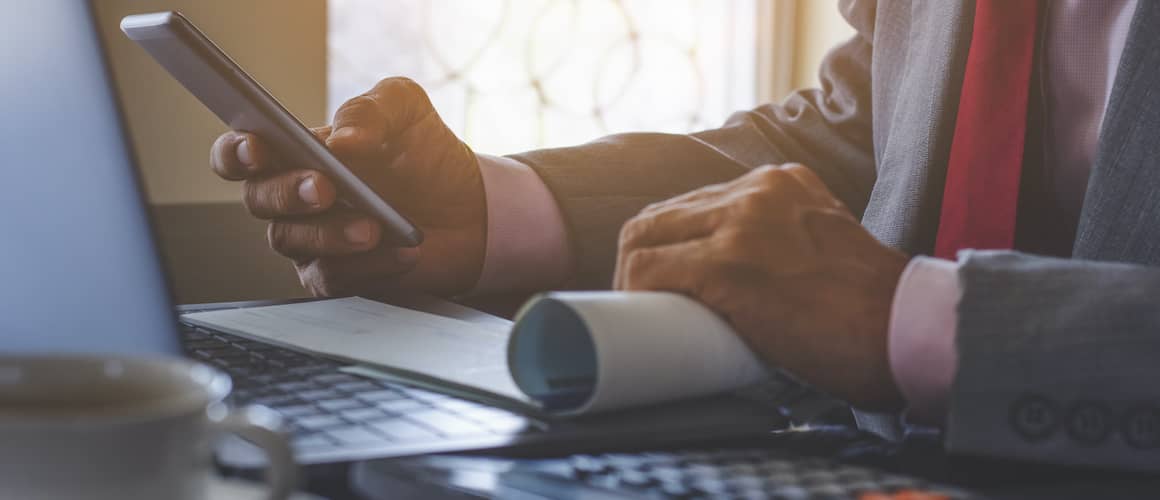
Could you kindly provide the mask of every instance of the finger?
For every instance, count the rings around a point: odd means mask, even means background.
[[[682,206],[673,206],[647,214],[642,214],[628,221],[622,229],[620,235],[617,258],[617,267],[622,268],[633,251],[651,247],[675,244],[707,237],[723,223],[728,214],[723,203],[713,203],[701,205],[692,203]],[[620,287],[622,283],[614,278],[614,287]]]
[[[695,296],[702,287],[704,278],[712,261],[707,254],[708,243],[704,240],[694,240],[666,246],[637,249],[628,253],[616,272],[617,289],[628,291],[670,291]]]
[[[370,157],[380,158],[388,148],[388,141],[400,135],[411,125],[434,113],[434,108],[426,94],[418,84],[408,78],[389,78],[380,82],[370,91],[347,101],[337,110],[334,118],[333,131],[327,139],[327,146],[344,160],[357,161]]]
[[[310,128],[310,132],[319,140],[325,142],[329,137],[332,133],[333,127],[328,125],[327,126],[315,127]]]
[[[326,175],[316,171],[303,169],[277,173],[264,177],[247,180],[244,186],[243,200],[250,213],[256,217],[264,219],[318,213],[326,210],[333,206],[337,198],[337,189]]]
[[[265,152],[256,136],[247,133],[235,131],[230,131],[218,137],[211,148],[210,162],[212,170],[221,177],[228,180],[242,180],[258,173],[260,164],[265,160]]]
[[[800,186],[804,191],[810,194],[813,200],[824,206],[835,208],[840,208],[848,212],[845,206],[841,201],[837,199],[817,174],[811,169],[801,164],[793,163],[783,165],[779,168],[790,175]]]
[[[642,209],[640,215],[648,214],[671,208],[675,206],[686,205],[720,197],[727,193],[729,185],[722,183],[703,187],[662,201],[651,204]]]
[[[620,237],[620,247],[632,249],[671,244],[707,236],[724,223],[728,215],[726,208],[728,199],[676,205],[645,214],[639,215],[628,221],[622,229]]]
[[[415,265],[418,259],[416,249],[376,248],[367,252],[341,257],[323,257],[298,265],[299,277],[304,287],[315,296],[337,296],[375,293],[391,289],[396,286],[399,278],[409,272]]]
[[[278,170],[283,167],[274,163],[266,147],[258,137],[250,133],[238,131],[229,131],[217,138],[211,148],[211,169],[221,177],[228,180],[242,180],[264,175]],[[330,134],[331,127],[325,126],[311,129],[311,133],[317,138],[324,141]]]
[[[319,257],[344,256],[369,251],[377,246],[381,238],[381,229],[376,222],[353,211],[332,211],[320,215],[294,220],[281,220],[273,222],[268,227],[267,235],[270,247],[281,255],[297,260],[304,260]]]

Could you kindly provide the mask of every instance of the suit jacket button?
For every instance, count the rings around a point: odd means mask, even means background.
[[[1146,450],[1160,447],[1160,409],[1152,407],[1143,407],[1131,410],[1123,417],[1121,432],[1126,443],[1133,448]]]
[[[1022,397],[1013,405],[1010,417],[1012,426],[1016,432],[1028,441],[1041,441],[1051,436],[1059,425],[1060,420],[1056,406],[1048,399],[1033,395],[1027,395]]]
[[[1101,443],[1111,434],[1114,425],[1111,411],[1102,405],[1089,402],[1081,402],[1074,406],[1068,413],[1066,428],[1069,436],[1076,441],[1085,445],[1097,445]]]

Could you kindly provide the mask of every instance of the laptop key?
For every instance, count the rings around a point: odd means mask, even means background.
[[[401,399],[397,400],[377,402],[376,406],[384,411],[397,414],[403,414],[414,411],[427,409],[429,406],[419,401],[407,399]]]
[[[311,380],[316,383],[326,385],[330,385],[348,382],[353,382],[362,380],[355,376],[343,373],[329,373],[312,376]]]
[[[212,338],[211,336],[204,332],[195,329],[187,325],[182,325],[182,336],[188,341],[198,341]]]
[[[323,389],[324,390],[312,390],[300,391],[296,393],[298,397],[308,401],[316,401],[341,398],[343,396],[335,391]]]
[[[388,420],[376,422],[369,424],[372,429],[395,441],[413,441],[433,439],[440,437],[434,432],[426,428],[399,418],[393,418]]]
[[[312,434],[295,438],[292,441],[292,447],[296,449],[305,451],[320,448],[330,448],[335,446],[334,442],[328,437],[323,434]]]
[[[317,407],[309,404],[300,404],[302,405],[283,406],[274,408],[277,412],[285,418],[290,418],[314,415],[322,413]]]
[[[350,382],[338,383],[332,386],[335,389],[350,393],[359,393],[372,391],[376,391],[380,388],[378,386],[368,381],[354,381]]]
[[[292,419],[294,424],[304,429],[313,431],[329,429],[346,425],[346,422],[337,416],[325,415],[305,416]]]
[[[318,385],[308,382],[285,382],[274,385],[275,388],[288,392],[301,391],[305,391],[319,389]]]
[[[452,414],[436,410],[408,413],[406,418],[437,430],[442,434],[453,437],[490,434],[489,430],[474,422]]]
[[[279,375],[272,374],[264,374],[262,375],[256,375],[247,377],[248,381],[252,382],[256,384],[265,385],[274,383],[280,379]]]
[[[319,407],[328,411],[338,411],[365,407],[365,403],[352,399],[334,399],[321,401],[314,403]]]
[[[345,428],[332,429],[325,431],[326,435],[342,444],[349,444],[353,445],[387,441],[385,437],[367,430],[361,427],[343,427]]]
[[[377,390],[373,391],[364,392],[354,395],[360,400],[373,403],[377,402],[386,401],[405,399],[405,397],[397,392],[392,390]]]
[[[407,397],[427,402],[434,402],[452,399],[450,396],[426,390],[408,387],[399,390]]]
[[[320,360],[312,360],[313,364],[301,366],[295,366],[288,369],[288,373],[294,375],[304,377],[311,377],[321,373],[332,372],[337,369],[337,365],[325,362],[317,362]]]
[[[283,394],[281,395],[275,395],[259,397],[249,400],[249,403],[272,407],[291,405],[302,403],[302,400],[296,396],[291,394]]]
[[[186,350],[191,351],[214,349],[220,348],[222,347],[221,343],[211,340],[194,340],[190,341],[184,341],[183,346]]]
[[[351,421],[365,421],[387,417],[390,415],[386,412],[377,408],[357,408],[341,411],[340,415],[344,418]]]

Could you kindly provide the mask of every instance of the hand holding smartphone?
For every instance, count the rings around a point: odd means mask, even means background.
[[[143,48],[176,79],[232,129],[256,134],[283,160],[302,168],[312,169],[325,173],[336,185],[343,201],[378,220],[384,227],[387,243],[395,246],[410,247],[421,245],[424,236],[421,230],[380,196],[340,161],[306,127],[194,25],[176,11],[128,16],[122,20],[121,29],[131,39]]]

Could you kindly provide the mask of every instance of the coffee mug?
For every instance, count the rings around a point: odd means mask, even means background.
[[[205,500],[207,486],[214,476],[213,446],[224,434],[233,433],[263,448],[267,455],[270,498],[285,499],[295,486],[296,474],[291,447],[277,429],[279,418],[266,408],[229,409],[223,401],[232,386],[228,376],[209,367],[183,359],[47,356],[43,357],[0,357],[0,498],[39,499],[148,499]]]

